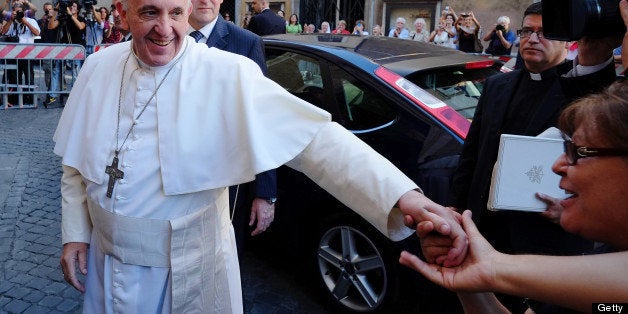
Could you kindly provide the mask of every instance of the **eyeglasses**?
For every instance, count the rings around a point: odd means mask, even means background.
[[[595,148],[591,147],[579,146],[575,145],[569,136],[563,134],[564,142],[564,152],[568,161],[571,165],[575,165],[578,159],[590,157],[603,156],[628,156],[628,148]]]
[[[530,29],[521,29],[523,30],[518,30],[517,33],[520,38],[529,38],[534,32],[537,36],[539,40],[540,39],[544,38],[543,30],[534,31]]]

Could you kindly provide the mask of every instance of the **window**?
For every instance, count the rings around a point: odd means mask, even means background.
[[[324,88],[319,61],[309,57],[291,52],[287,52],[267,49],[267,54],[266,61],[268,69],[268,77],[279,84],[294,95],[319,107],[326,108],[323,106]]]
[[[440,72],[423,73],[407,78],[411,81],[448,105],[468,119],[472,119],[477,105],[478,100],[483,90],[485,79],[492,75],[499,73],[499,71],[493,68],[477,69],[449,69],[438,70]]]
[[[340,114],[339,122],[348,129],[354,131],[365,131],[387,126],[393,123],[396,118],[396,112],[386,100],[373,88],[358,80],[343,70],[335,66],[331,66],[332,76],[335,88],[335,92]]]

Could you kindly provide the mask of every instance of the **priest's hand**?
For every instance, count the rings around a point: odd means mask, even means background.
[[[80,242],[71,242],[63,245],[63,249],[60,262],[64,276],[65,281],[69,283],[78,290],[83,293],[85,292],[85,286],[78,280],[76,271],[77,267],[83,275],[87,275],[87,256],[88,244]]]
[[[468,245],[468,238],[461,225],[461,215],[455,211],[437,204],[418,191],[413,190],[406,193],[399,199],[398,206],[405,216],[406,224],[410,223],[416,226],[417,233],[420,238],[424,238],[432,233],[437,233],[448,238],[451,244],[447,247],[447,254],[436,259],[435,262],[446,267],[460,265],[466,256]]]
[[[400,263],[415,270],[433,282],[452,291],[462,291],[471,292],[490,291],[495,288],[491,285],[496,281],[494,277],[494,266],[503,255],[495,250],[480,233],[471,218],[471,212],[468,210],[462,214],[462,224],[469,238],[470,242],[469,254],[468,254],[461,265],[446,267],[432,263],[426,263],[414,255],[405,251],[401,253],[400,259]]]
[[[274,215],[275,205],[269,203],[266,199],[260,198],[255,198],[252,203],[250,219],[249,226],[253,226],[257,219],[257,224],[256,229],[252,231],[251,235],[254,236],[259,234],[265,231],[270,225],[274,219]]]

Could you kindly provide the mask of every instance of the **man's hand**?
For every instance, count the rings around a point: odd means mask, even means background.
[[[486,240],[480,234],[472,220],[471,213],[468,209],[462,216],[462,222],[464,229],[468,235],[470,243],[469,254],[461,265],[453,267],[443,267],[437,264],[427,263],[421,260],[416,256],[405,251],[401,253],[400,259],[400,263],[415,270],[433,282],[453,291],[490,291],[492,282],[494,281],[492,265],[499,258],[500,253],[494,250]]]
[[[450,239],[451,243],[447,250],[447,254],[442,256],[435,261],[445,266],[455,266],[461,264],[467,254],[468,240],[467,235],[462,228],[461,223],[461,215],[456,212],[435,203],[422,194],[416,191],[409,191],[402,196],[399,200],[398,205],[403,214],[406,215],[405,220],[406,224],[414,222],[419,237],[424,237],[432,232],[435,232]]]
[[[85,286],[78,280],[76,273],[77,265],[79,270],[83,275],[87,275],[87,256],[88,244],[80,242],[72,242],[64,244],[60,262],[64,276],[65,281],[69,283],[78,290],[83,293],[85,292]]]
[[[251,235],[254,236],[259,234],[265,231],[270,225],[274,219],[274,214],[275,204],[269,204],[265,199],[261,198],[255,198],[252,203],[250,219],[249,226],[253,226],[253,225],[257,219],[257,224],[256,229],[252,231]]]

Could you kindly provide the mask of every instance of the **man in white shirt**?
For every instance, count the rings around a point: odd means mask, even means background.
[[[467,238],[459,224],[460,215],[428,200],[414,183],[384,158],[339,125],[331,122],[329,114],[289,93],[265,77],[255,62],[244,57],[204,46],[186,35],[191,5],[189,0],[126,0],[116,5],[134,37],[132,41],[111,46],[87,60],[71,93],[54,136],[56,154],[62,156],[62,240],[64,244],[61,262],[66,281],[84,293],[84,311],[92,313],[140,310],[147,313],[242,312],[240,278],[232,228],[229,221],[227,186],[252,180],[256,174],[286,164],[304,173],[364,217],[392,240],[402,240],[413,231],[404,226],[404,215],[412,216],[414,221],[435,225],[436,230],[449,236],[455,243],[445,264],[454,265],[460,262],[466,253]],[[85,286],[76,277],[77,269],[86,276]]]
[[[10,19],[6,22],[2,28],[2,34],[18,38],[19,43],[34,43],[35,37],[40,35],[40,29],[36,20],[26,16],[25,9],[29,6],[18,3],[14,3],[13,10]],[[7,70],[7,80],[9,84],[34,85],[34,64],[29,60],[17,60],[17,70]],[[16,104],[18,96],[14,94],[9,96],[8,100],[10,104]],[[26,94],[23,100],[27,103],[32,104],[32,95]]]

